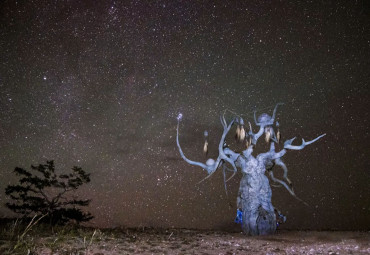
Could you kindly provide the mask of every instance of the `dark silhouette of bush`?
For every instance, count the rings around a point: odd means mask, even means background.
[[[88,206],[91,200],[75,199],[71,196],[82,184],[90,182],[90,174],[87,174],[81,167],[74,166],[71,173],[65,174],[65,173],[57,175],[55,171],[54,161],[47,161],[47,163],[36,166],[31,165],[31,172],[22,168],[16,167],[13,172],[19,177],[19,184],[15,185],[8,185],[4,192],[13,200],[13,204],[9,202],[5,204],[9,209],[26,217],[31,217],[36,214],[46,215],[45,219],[52,225],[59,224],[64,224],[70,221],[74,221],[78,223],[88,221],[94,217],[88,212],[83,212],[79,207]]]

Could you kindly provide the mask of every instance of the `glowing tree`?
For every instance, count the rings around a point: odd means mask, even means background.
[[[182,118],[182,114],[178,114],[177,135],[177,144],[181,157],[188,163],[202,168],[208,172],[207,178],[213,174],[218,168],[222,167],[225,176],[225,171],[233,171],[232,175],[225,183],[233,177],[239,168],[243,174],[240,184],[237,201],[237,219],[242,225],[243,232],[248,235],[263,235],[272,234],[276,231],[277,221],[276,213],[280,217],[285,218],[273,206],[271,202],[272,193],[267,176],[265,174],[266,170],[272,181],[285,187],[291,195],[300,200],[293,191],[291,182],[288,178],[288,170],[281,158],[283,157],[288,150],[301,150],[306,146],[322,138],[325,134],[321,135],[314,139],[307,142],[302,138],[302,145],[291,145],[295,137],[284,142],[283,149],[279,151],[275,151],[275,144],[280,143],[280,138],[279,123],[275,120],[277,108],[281,103],[275,106],[272,116],[265,113],[256,118],[256,112],[254,112],[254,120],[259,129],[258,133],[253,133],[251,124],[249,121],[249,132],[246,134],[243,118],[236,116],[227,124],[225,117],[225,112],[220,117],[221,123],[223,127],[223,131],[218,148],[218,156],[216,160],[210,158],[204,163],[189,160],[184,154],[180,146],[179,139],[179,124]],[[232,150],[226,144],[225,139],[232,126],[236,124],[236,140],[245,144],[246,149],[239,153]],[[265,133],[265,141],[270,144],[270,150],[264,153],[260,153],[256,157],[252,155],[253,149],[256,145],[258,140]],[[274,176],[275,166],[281,167],[283,171],[283,180],[279,179]],[[204,134],[206,139],[204,146],[204,154],[208,152],[208,133],[206,130]],[[227,167],[227,162],[231,167]]]

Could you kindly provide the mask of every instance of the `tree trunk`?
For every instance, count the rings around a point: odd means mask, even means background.
[[[274,234],[276,230],[276,216],[271,201],[271,194],[272,194],[268,179],[264,174],[264,171],[259,171],[260,169],[254,169],[249,173],[244,173],[240,183],[238,198],[237,202],[238,208],[242,210],[243,214],[242,219],[242,226],[243,232],[247,235],[267,235]]]

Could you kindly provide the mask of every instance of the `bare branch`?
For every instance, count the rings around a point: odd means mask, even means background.
[[[271,162],[275,160],[280,158],[285,155],[286,151],[285,149],[282,150],[278,152],[275,152],[275,147],[274,143],[271,143],[270,146],[270,150],[267,152],[259,154],[257,157],[258,160],[263,160],[265,162]]]
[[[271,121],[273,123],[269,124],[272,125],[274,123],[276,115],[277,108],[279,105],[283,105],[285,103],[277,103],[274,109]]]
[[[224,185],[226,196],[228,196],[227,189],[227,187],[226,182],[227,184],[226,175],[226,171],[227,169],[226,164],[223,164],[223,173]]]
[[[269,171],[270,176],[273,181],[276,182],[280,183],[282,185],[287,189],[290,194],[298,200],[305,204],[306,206],[310,206],[308,204],[298,197],[296,195],[292,189],[283,181],[274,177],[273,172],[274,171]]]
[[[305,146],[313,143],[321,138],[327,134],[323,134],[310,141],[306,142],[304,141],[306,140],[302,139],[302,144],[299,146],[291,145],[293,141],[294,141],[296,137],[293,138],[289,140],[285,141],[284,145],[284,149],[299,150],[303,149]]]
[[[276,158],[278,159],[274,159],[276,160],[274,161],[276,165],[278,165],[283,168],[283,178],[288,182],[289,186],[292,186],[292,182],[289,179],[287,175],[288,174],[288,170],[284,162],[279,158]]]
[[[255,146],[260,137],[262,136],[265,130],[265,127],[273,125],[275,121],[277,108],[279,105],[283,105],[283,103],[277,103],[275,107],[273,112],[272,116],[271,116],[267,114],[263,114],[260,116],[260,120],[257,120],[256,113],[256,111],[254,111],[254,120],[256,125],[261,127],[260,128],[258,132],[259,133],[254,134],[252,131],[251,125],[249,122],[250,129],[249,134],[252,138],[252,142]],[[271,139],[275,142],[277,142],[275,135],[272,128],[272,130]]]
[[[177,135],[176,140],[179,151],[182,158],[188,163],[192,165],[200,166],[208,172],[208,174],[210,174],[212,173],[212,169],[205,164],[187,159],[183,152],[179,143],[179,124],[180,120],[178,117],[177,131]]]
[[[258,126],[266,126],[273,125],[273,124],[275,120],[277,108],[279,105],[283,105],[285,103],[277,103],[274,109],[273,114],[271,117],[269,115],[265,114],[262,114],[268,117],[264,119],[260,122],[257,121],[256,115],[256,111],[254,111],[254,116],[255,124]]]
[[[219,149],[219,155],[216,161],[212,159],[207,160],[206,164],[188,159],[184,154],[179,143],[179,125],[181,118],[177,118],[178,122],[177,127],[177,135],[176,139],[178,148],[181,156],[186,162],[192,165],[199,166],[206,170],[208,172],[208,176],[205,179],[209,178],[210,175],[215,172],[216,169],[220,166],[221,160],[223,160],[231,164],[232,165],[235,172],[237,171],[234,161],[227,156],[224,151],[224,144],[226,136],[234,122],[234,119],[227,125],[224,114],[220,116],[221,123],[224,129],[222,136],[220,140],[219,146],[218,151]]]
[[[249,134],[252,138],[252,144],[255,145],[256,145],[257,142],[259,138],[263,135],[264,131],[264,126],[260,126],[260,128],[258,132],[259,133],[254,134],[251,130],[250,128]]]

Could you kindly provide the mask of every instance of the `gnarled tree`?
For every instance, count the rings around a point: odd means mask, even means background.
[[[207,171],[208,175],[207,178],[213,174],[218,168],[222,167],[225,175],[226,170],[233,171],[232,175],[226,182],[232,178],[239,168],[243,174],[240,185],[237,201],[237,206],[243,231],[246,235],[262,235],[273,234],[276,229],[276,211],[271,202],[272,193],[268,179],[265,174],[267,170],[271,180],[283,186],[296,198],[301,201],[295,194],[292,188],[291,182],[288,178],[288,170],[281,158],[283,157],[288,150],[301,150],[306,146],[322,138],[326,134],[323,134],[312,140],[307,142],[302,138],[302,145],[292,145],[295,137],[284,142],[283,149],[279,151],[275,151],[275,144],[280,143],[280,131],[278,130],[279,124],[276,120],[276,111],[279,104],[277,104],[274,109],[272,116],[265,113],[256,118],[256,112],[254,112],[254,120],[259,129],[257,133],[253,133],[251,124],[249,121],[249,131],[246,135],[244,128],[244,121],[241,117],[235,116],[228,124],[225,118],[225,112],[220,118],[223,127],[223,131],[218,148],[218,156],[216,160],[212,159],[208,159],[205,164],[200,162],[190,160],[184,154],[180,146],[179,139],[179,124],[182,118],[182,114],[178,114],[177,135],[177,144],[181,157],[188,163],[192,165],[199,166]],[[237,125],[236,132],[236,137],[239,142],[245,143],[246,149],[239,153],[232,150],[225,144],[225,139],[233,125]],[[271,144],[269,151],[260,154],[255,157],[252,154],[258,140],[265,133],[265,141]],[[284,180],[279,179],[274,176],[274,166],[280,166],[283,170],[283,176]],[[231,165],[231,169],[227,167],[227,163]],[[206,140],[205,147],[209,144]],[[205,136],[209,133],[205,132]]]

